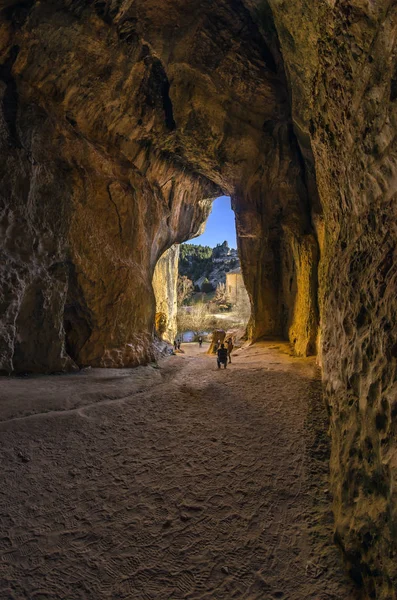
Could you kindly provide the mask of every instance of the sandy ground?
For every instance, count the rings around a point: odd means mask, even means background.
[[[0,410],[1,469],[0,504],[0,598],[37,600],[118,599],[222,599],[347,600],[355,598],[332,541],[331,499],[328,491],[326,419],[317,373],[312,360],[291,358],[286,344],[262,343],[237,352],[227,370],[217,370],[215,360],[192,345],[184,345],[185,354],[164,359],[158,367],[141,367],[135,370],[91,370],[67,376],[0,379]]]

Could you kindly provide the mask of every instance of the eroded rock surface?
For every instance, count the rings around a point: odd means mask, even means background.
[[[186,240],[197,231],[208,214],[217,187],[199,174],[189,171],[174,158],[164,159],[152,146],[144,131],[146,126],[155,135],[156,119],[163,134],[169,130],[164,117],[163,97],[165,74],[159,62],[146,46],[132,44],[92,9],[59,3],[51,6],[32,4],[31,10],[12,5],[2,15],[3,127],[2,201],[4,290],[1,350],[3,371],[36,371],[66,369],[70,364],[100,366],[132,366],[151,359],[155,306],[152,278],[157,260],[173,242]]]
[[[172,344],[177,334],[177,324],[176,320],[177,314],[177,285],[179,254],[179,245],[174,245],[162,255],[156,265],[153,277],[153,285],[156,301],[156,313],[155,324],[158,335]]]
[[[319,298],[322,334],[321,357],[331,424],[332,446],[331,466],[335,504],[336,538],[349,562],[351,574],[364,589],[366,597],[389,599],[397,596],[397,498],[396,494],[397,340],[396,180],[397,172],[396,34],[397,14],[395,3],[387,1],[373,3],[354,0],[340,3],[303,1],[282,6],[273,1],[275,19],[292,91],[292,111],[295,128],[309,172],[315,172],[321,209],[312,203],[313,219],[321,252],[319,275]]]
[[[153,356],[153,337],[156,309],[152,281],[157,260],[173,245],[194,235],[208,214],[211,200],[221,192],[231,194],[236,214],[240,260],[252,307],[250,336],[288,334],[298,353],[309,354],[319,347],[330,414],[333,444],[332,467],[337,536],[356,580],[372,598],[395,598],[397,585],[396,434],[397,403],[396,196],[397,151],[395,136],[397,122],[396,7],[392,0],[298,0],[292,4],[277,1],[141,0],[22,2],[7,0],[0,13],[0,76],[1,290],[0,367],[3,372],[66,370],[76,365],[125,366],[147,361]]]

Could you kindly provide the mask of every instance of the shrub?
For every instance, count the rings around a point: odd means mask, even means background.
[[[177,300],[179,305],[181,305],[187,300],[191,297],[193,290],[193,283],[188,277],[179,275],[177,283]]]
[[[189,310],[183,309],[179,310],[177,315],[178,329],[180,332],[187,331],[193,331],[197,335],[207,330],[210,325],[210,316],[208,313],[207,306],[201,302],[189,307]]]

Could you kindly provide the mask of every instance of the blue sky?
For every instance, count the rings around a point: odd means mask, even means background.
[[[231,201],[229,196],[222,196],[214,200],[212,207],[212,211],[207,221],[205,232],[200,236],[190,240],[186,243],[193,244],[199,244],[214,247],[219,243],[223,243],[223,241],[227,240],[231,248],[237,248],[235,222],[235,218],[234,213],[231,208]]]

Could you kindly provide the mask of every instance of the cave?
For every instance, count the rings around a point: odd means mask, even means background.
[[[221,194],[230,195],[236,217],[239,256],[252,310],[248,338],[281,337],[290,341],[297,356],[317,355],[328,412],[332,451],[330,459],[336,541],[368,597],[385,599],[397,597],[396,421],[397,411],[397,273],[396,180],[397,166],[396,119],[396,6],[389,0],[379,2],[298,0],[289,4],[271,0],[196,1],[56,0],[49,2],[6,0],[0,8],[1,184],[1,259],[0,370],[2,374],[67,372],[87,367],[118,368],[146,364],[158,358],[155,286],[167,319],[172,324],[178,245],[196,235],[208,216],[212,201]]]

